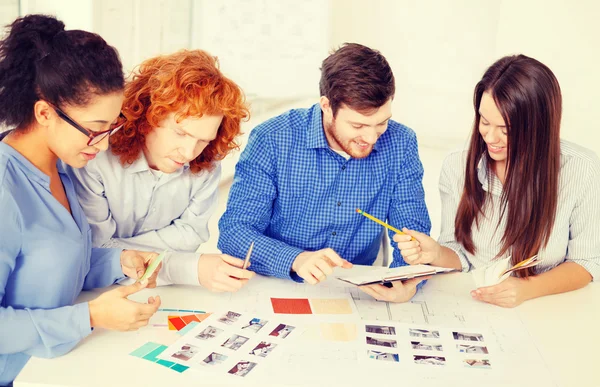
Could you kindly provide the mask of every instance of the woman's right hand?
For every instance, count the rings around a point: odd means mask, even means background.
[[[161,304],[161,301],[159,296],[149,298],[147,304],[140,303],[129,300],[127,297],[143,289],[148,285],[148,281],[147,280],[126,286],[122,286],[104,293],[95,299],[89,302],[90,320],[91,327],[102,328],[113,330],[126,331],[131,331],[147,325],[150,318],[157,311]]]
[[[435,261],[440,259],[442,251],[441,246],[432,238],[425,234],[416,231],[403,228],[403,232],[407,235],[395,234],[393,238],[397,245],[406,263],[410,265],[425,264],[435,264]]]

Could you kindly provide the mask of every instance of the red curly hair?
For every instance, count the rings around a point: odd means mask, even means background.
[[[245,101],[245,97],[239,86],[223,75],[219,69],[218,59],[201,50],[182,50],[173,54],[155,57],[145,61],[134,71],[132,80],[126,84],[123,112],[127,120],[123,128],[110,137],[111,150],[114,155],[119,156],[122,165],[132,164],[140,155],[145,144],[146,135],[163,121],[171,113],[175,112],[175,120],[179,122],[189,117],[200,117],[204,115],[224,115],[216,137],[190,165],[192,173],[213,169],[217,161],[221,160],[231,151],[240,147],[234,140],[240,133],[241,121],[249,119],[249,111]]]

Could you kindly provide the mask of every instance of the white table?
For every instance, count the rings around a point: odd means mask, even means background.
[[[87,386],[165,386],[174,384],[183,385],[215,385],[209,376],[194,374],[185,372],[181,374],[147,361],[143,361],[127,354],[149,341],[161,342],[168,344],[176,340],[176,334],[165,329],[145,328],[135,332],[119,332],[96,330],[67,355],[53,359],[32,358],[14,382],[14,387]],[[600,331],[597,327],[600,320],[600,285],[591,283],[586,288],[573,292],[529,301],[517,308],[518,312],[545,360],[557,386],[600,387],[600,378],[597,351],[600,346]],[[134,299],[144,299],[151,295],[157,294],[161,296],[164,309],[171,307],[208,310],[227,308],[227,303],[243,297],[245,292],[258,292],[281,291],[296,284],[283,280],[258,276],[239,294],[212,294],[201,288],[174,286],[145,290],[136,295]],[[473,283],[469,274],[454,273],[434,277],[422,290],[424,296],[438,294],[440,290],[460,295],[467,302]],[[376,374],[362,375],[339,381],[346,385],[379,385]],[[82,293],[81,300],[89,299],[98,295],[100,291]],[[381,383],[401,385],[401,380],[395,381],[386,378]],[[357,267],[351,270],[365,270]]]

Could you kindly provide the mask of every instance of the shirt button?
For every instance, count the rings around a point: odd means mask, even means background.
[[[150,211],[155,212],[156,210],[156,208],[152,208],[152,210]]]
[[[344,166],[341,167],[342,170],[345,170],[346,168],[345,164]]]
[[[337,204],[337,206],[341,206],[341,202],[338,201]]]
[[[335,230],[333,233],[332,231],[332,235],[335,236],[336,234]]]

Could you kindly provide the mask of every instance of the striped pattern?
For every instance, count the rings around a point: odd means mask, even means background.
[[[592,151],[566,141],[561,141],[561,164],[559,180],[559,198],[555,223],[548,246],[537,254],[542,262],[534,269],[539,273],[549,270],[566,261],[573,261],[584,267],[596,280],[600,273],[600,160]],[[449,155],[444,162],[439,182],[439,186],[442,203],[442,222],[439,243],[457,252],[464,271],[487,265],[492,261],[500,250],[502,236],[506,227],[506,219],[502,219],[497,229],[500,211],[500,197],[503,185],[494,174],[489,182],[485,172],[485,160],[481,161],[478,168],[478,177],[485,191],[489,194],[485,209],[486,218],[480,219],[479,228],[473,227],[472,233],[476,248],[475,256],[466,252],[454,237],[454,223],[458,205],[463,189],[465,177],[466,151],[458,151]]]

